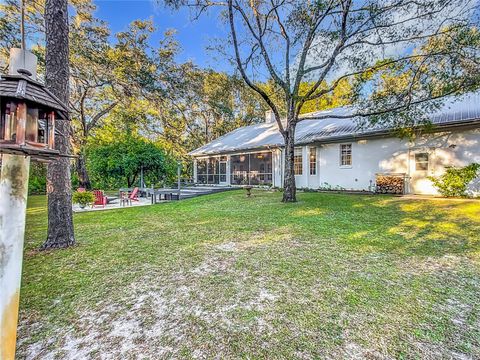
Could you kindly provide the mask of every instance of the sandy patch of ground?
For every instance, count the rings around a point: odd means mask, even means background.
[[[19,357],[27,359],[110,359],[181,358],[185,356],[184,349],[191,358],[205,358],[209,348],[219,345],[214,342],[229,332],[246,331],[264,333],[272,330],[268,320],[262,316],[276,300],[277,296],[261,283],[239,284],[237,293],[233,296],[225,296],[219,293],[215,298],[209,291],[202,288],[202,279],[231,273],[235,274],[241,283],[244,279],[232,267],[236,259],[235,254],[237,247],[235,243],[229,242],[215,247],[200,265],[192,270],[163,277],[146,277],[122,290],[120,298],[102,301],[94,310],[79,309],[76,317],[77,321],[74,325],[55,331],[48,341],[41,341],[30,344],[19,344]],[[247,327],[238,325],[237,316],[243,312],[253,312],[258,315]],[[204,349],[191,345],[199,328],[208,334]],[[24,329],[42,325],[22,323]]]

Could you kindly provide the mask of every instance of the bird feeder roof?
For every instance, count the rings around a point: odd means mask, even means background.
[[[58,118],[64,120],[69,120],[68,112],[69,113],[68,107],[44,86],[43,84],[32,79],[27,76],[19,74],[20,75],[0,75],[0,96],[26,100],[34,103],[43,105],[54,110],[57,114]]]

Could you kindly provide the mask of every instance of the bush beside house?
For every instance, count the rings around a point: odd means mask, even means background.
[[[480,164],[473,163],[467,166],[459,168],[455,167],[449,167],[443,175],[436,177],[431,176],[429,178],[442,196],[449,197],[468,197],[468,186],[477,176],[480,168]]]

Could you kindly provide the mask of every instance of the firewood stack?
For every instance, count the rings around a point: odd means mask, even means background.
[[[404,194],[405,190],[405,174],[376,174],[376,192],[384,194]]]

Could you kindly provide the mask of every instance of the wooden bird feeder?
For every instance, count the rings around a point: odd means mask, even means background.
[[[19,75],[1,75],[0,80],[0,153],[13,154],[31,156],[33,160],[48,161],[62,155],[55,148],[55,119],[68,120],[68,108],[42,84],[30,78],[30,73],[26,70],[19,70]]]

